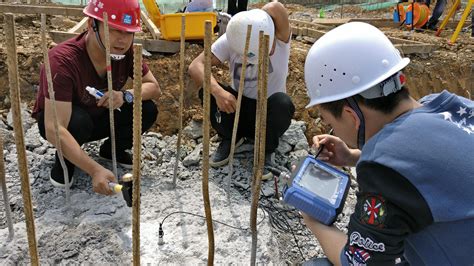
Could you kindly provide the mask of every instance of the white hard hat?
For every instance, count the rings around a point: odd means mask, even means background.
[[[407,58],[402,58],[399,52],[385,35],[378,29],[370,24],[359,22],[352,22],[340,26],[330,31],[320,38],[311,48],[306,58],[305,67],[305,80],[310,101],[306,108],[319,104],[341,100],[359,94],[372,88],[383,81],[396,74],[411,61]]]
[[[264,30],[264,34],[269,35],[270,38],[269,43],[269,51],[271,51],[274,39],[275,31],[273,20],[268,13],[260,9],[254,9],[249,11],[240,12],[232,17],[227,26],[226,33],[226,37],[231,48],[234,52],[240,55],[243,55],[245,46],[247,30],[248,25],[252,25],[252,29],[249,47],[248,62],[254,64],[258,62],[259,38],[259,32]]]

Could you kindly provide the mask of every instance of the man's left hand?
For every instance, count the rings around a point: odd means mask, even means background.
[[[114,110],[121,107],[122,106],[124,102],[123,97],[123,93],[120,91],[114,91],[116,90],[112,91],[113,95],[113,101],[112,105]],[[98,101],[97,106],[107,108],[109,107],[109,92],[107,91],[102,98]]]

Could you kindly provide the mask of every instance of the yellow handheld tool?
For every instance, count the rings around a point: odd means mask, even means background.
[[[121,184],[119,184],[112,182],[109,183],[109,188],[116,193],[122,192],[123,197],[126,202],[128,207],[132,207],[132,201],[133,181],[133,175],[130,173],[126,173],[122,178]]]

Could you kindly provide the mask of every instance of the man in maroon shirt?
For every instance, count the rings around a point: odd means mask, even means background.
[[[99,151],[100,157],[111,159],[111,146],[108,109],[110,96],[107,90],[107,83],[105,49],[103,42],[104,38],[104,29],[102,21],[103,12],[107,12],[110,29],[110,47],[112,60],[113,96],[117,163],[127,168],[131,168],[132,162],[131,155],[126,151],[132,147],[133,109],[133,90],[122,90],[128,78],[133,78],[133,55],[132,44],[135,32],[141,31],[139,0],[91,0],[83,11],[89,18],[87,31],[72,39],[60,44],[49,51],[59,126],[59,141],[55,137],[52,102],[49,97],[44,65],[41,69],[39,89],[33,115],[38,121],[40,135],[55,146],[60,141],[68,169],[70,184],[72,185],[75,165],[91,176],[94,192],[106,195],[112,194],[108,184],[116,179],[113,173],[93,160],[80,148],[83,143],[106,138]],[[158,110],[152,99],[157,99],[161,93],[159,84],[144,62],[142,66],[142,131],[148,130],[156,120]],[[50,180],[54,186],[64,187],[65,183],[62,169],[56,152],[56,161],[51,171]],[[100,100],[96,100],[86,89],[87,85],[104,93]]]

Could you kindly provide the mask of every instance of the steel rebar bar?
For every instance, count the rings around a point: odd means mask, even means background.
[[[181,144],[183,125],[183,115],[184,103],[183,105],[184,97],[184,76],[185,54],[185,15],[182,15],[181,20],[181,24],[180,47],[180,57],[179,80],[179,115],[178,124],[179,122],[178,131],[177,147],[176,154],[176,158],[174,167],[173,178],[173,187],[176,187],[176,183],[178,170],[178,164],[180,159],[181,151]]]
[[[210,119],[210,92],[211,70],[211,56],[212,28],[211,21],[206,20],[205,25],[204,54],[204,80],[203,87],[204,91],[203,104],[204,117],[203,128],[203,150],[202,154],[203,158],[203,164],[202,168],[203,170],[202,189],[208,235],[208,265],[214,265],[214,235],[212,219],[212,215],[210,203],[209,192],[209,145],[210,139],[209,135]]]
[[[133,174],[134,182],[133,180],[132,213],[133,211],[132,219],[133,227],[132,231],[133,237],[133,264],[136,266],[140,266],[140,191],[141,187],[140,183],[141,177],[141,141],[142,119],[142,44],[134,44],[134,75],[133,84],[134,92],[133,115]]]
[[[118,179],[119,178],[117,170],[116,149],[115,126],[114,111],[113,104],[114,98],[112,78],[111,60],[110,53],[110,35],[108,21],[108,17],[107,12],[103,12],[104,36],[104,45],[106,49],[106,58],[107,80],[109,97],[108,99],[109,109],[110,131],[111,150],[112,158],[112,164],[114,176]]]
[[[254,186],[252,190],[252,200],[250,218],[251,216],[250,224],[252,236],[251,261],[251,265],[256,265],[256,261],[257,239],[258,235],[257,226],[257,216],[258,204],[260,193],[261,180],[263,172],[265,157],[266,128],[267,104],[268,67],[269,57],[269,35],[263,35],[263,42],[262,52],[259,56],[259,64],[262,65],[259,79],[261,79],[258,96],[260,99],[259,103],[257,117],[259,117],[259,124],[255,127],[260,127],[259,134],[259,146],[253,148],[258,150],[258,155],[257,164],[253,167],[258,169],[256,171],[256,176],[254,176]],[[259,41],[262,41],[261,37]]]
[[[7,240],[7,242],[9,242],[13,239],[14,235],[13,220],[12,221],[11,211],[6,183],[5,167],[4,162],[4,154],[3,150],[4,148],[3,141],[3,137],[0,133],[0,184],[2,187],[2,192],[6,217],[9,233]]]
[[[41,13],[41,38],[42,48],[44,60],[44,66],[46,74],[48,86],[48,92],[51,103],[53,118],[55,137],[55,142],[61,167],[62,166],[65,184],[66,205],[70,204],[70,182],[68,170],[65,162],[62,147],[61,140],[59,134],[59,127],[55,96],[52,77],[51,72],[51,68],[48,53],[47,43],[46,36],[47,29],[46,20],[46,15]]]
[[[18,165],[21,182],[21,188],[23,200],[29,249],[31,264],[34,266],[39,265],[34,219],[28,170],[25,144],[24,141],[24,133],[22,124],[22,120],[20,104],[19,77],[18,76],[18,63],[16,45],[14,14],[5,14],[4,19],[5,27],[4,27],[7,52],[7,59],[9,82],[10,88],[11,108],[13,116],[15,145],[16,143]]]
[[[236,106],[232,135],[231,142],[231,147],[229,155],[229,161],[228,163],[229,167],[229,171],[226,183],[226,187],[228,192],[230,191],[232,177],[233,171],[233,163],[237,133],[238,129],[238,125],[240,117],[240,113],[242,98],[244,87],[246,72],[248,55],[251,33],[252,29],[252,25],[247,25],[247,31],[243,56],[242,66],[240,80],[239,82],[238,95]]]

